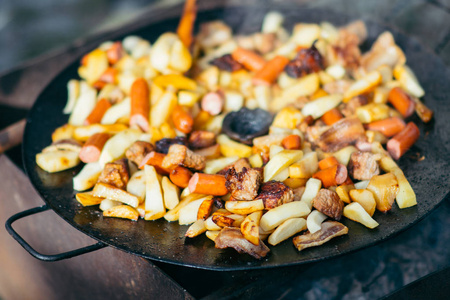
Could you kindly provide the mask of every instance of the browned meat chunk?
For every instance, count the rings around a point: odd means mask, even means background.
[[[237,200],[252,200],[256,197],[258,193],[259,187],[262,181],[262,169],[248,169],[244,167],[241,172],[236,172],[235,168],[233,167],[227,171],[225,176],[227,180],[226,186],[232,197]]]
[[[344,202],[340,199],[337,193],[327,189],[321,189],[313,200],[313,207],[324,214],[336,220],[340,220],[342,215],[344,206]]]
[[[271,52],[275,47],[277,43],[277,38],[275,33],[257,33],[253,35],[253,40],[254,46],[257,51],[262,54],[265,54]]]
[[[205,159],[203,156],[196,154],[187,148],[186,146],[177,144],[170,145],[169,151],[162,163],[163,168],[171,169],[175,167],[180,165],[190,169],[199,170],[204,169],[205,165]]]
[[[142,164],[141,163],[145,156],[152,151],[154,151],[154,146],[150,143],[143,141],[136,141],[128,148],[125,154],[128,159],[133,162],[138,166]]]
[[[334,64],[337,63],[343,66],[347,69],[352,70],[356,70],[360,65],[361,57],[361,53],[359,47],[359,43],[360,39],[358,35],[344,28],[339,30],[339,35],[334,44],[328,46],[327,53],[327,59],[330,64]]]
[[[291,61],[288,64],[285,68],[286,73],[291,77],[298,78],[314,72],[318,72],[324,68],[324,62],[322,56],[316,47],[313,45],[309,48],[300,50],[295,58]]]
[[[242,172],[243,168],[251,169],[251,166],[248,159],[246,158],[241,158],[234,162],[234,163],[227,166],[223,169],[218,172],[217,173],[217,174],[224,175],[232,168],[234,168],[236,172]]]
[[[242,65],[238,62],[232,58],[231,54],[226,54],[211,61],[211,64],[216,66],[220,69],[225,71],[232,72],[242,69]]]
[[[252,256],[257,259],[260,259],[266,256],[270,250],[264,243],[262,240],[259,240],[259,245],[257,246],[245,239],[239,228],[225,227],[227,228],[223,228],[215,239],[215,247],[220,249],[224,249],[229,247],[233,248],[240,253],[246,253]]]
[[[269,210],[289,202],[293,202],[294,196],[292,189],[280,182],[274,181],[270,181],[262,184],[261,187],[260,194],[255,199],[262,199],[264,204],[265,209]]]
[[[321,229],[313,234],[309,232],[302,235],[298,236],[293,239],[294,246],[300,251],[306,248],[317,246],[319,246],[325,243],[331,239],[338,236],[344,235],[348,233],[348,228],[342,224],[338,222],[334,221],[328,221],[321,224]]]
[[[313,125],[306,128],[306,135],[305,133],[306,140],[310,142],[311,143],[316,144],[319,138],[324,132],[328,130],[329,127],[327,126]]]
[[[354,97],[344,104],[342,104],[341,111],[344,116],[347,117],[353,116],[356,112],[356,109],[361,106],[365,105],[369,102],[368,101],[367,97],[363,95],[359,95],[359,96]]]
[[[348,166],[348,170],[350,175],[353,179],[362,180],[370,180],[374,176],[380,174],[380,169],[377,160],[381,159],[378,155],[367,152],[354,152],[351,156]]]
[[[190,135],[188,142],[189,142],[189,147],[193,149],[199,149],[209,147],[215,144],[216,140],[216,137],[214,133],[209,131],[193,131]]]
[[[303,187],[300,187],[293,189],[294,198],[293,201],[300,201],[302,196],[303,196],[305,190],[305,186],[301,186]]]
[[[124,158],[111,163],[107,163],[104,168],[100,176],[99,177],[98,182],[109,184],[121,189],[125,189],[129,179],[129,173],[128,160]]]
[[[345,118],[340,120],[332,125],[329,129],[322,133],[318,139],[317,144],[323,151],[328,152],[334,152],[339,150],[344,147],[354,144],[359,140],[364,140],[366,139],[364,127],[363,126],[359,119],[355,117],[356,118]]]

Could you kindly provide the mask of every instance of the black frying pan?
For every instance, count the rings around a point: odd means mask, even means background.
[[[214,248],[214,243],[204,236],[186,240],[184,234],[188,227],[162,220],[133,222],[114,218],[103,218],[97,207],[83,207],[75,200],[72,185],[72,178],[82,167],[50,175],[35,164],[35,155],[51,142],[51,133],[57,127],[67,122],[68,117],[62,114],[67,95],[66,84],[69,79],[76,78],[79,59],[66,69],[50,83],[38,98],[28,117],[23,144],[24,164],[31,182],[47,204],[46,208],[38,208],[13,216],[7,223],[8,230],[25,248],[38,258],[46,260],[58,260],[97,249],[108,245],[149,259],[191,267],[214,270],[234,270],[267,268],[301,264],[330,258],[372,245],[391,237],[419,221],[448,196],[450,188],[449,172],[450,168],[449,139],[450,122],[448,121],[450,104],[449,72],[441,60],[414,40],[384,25],[366,21],[369,32],[368,47],[380,33],[386,30],[392,31],[398,44],[405,52],[409,63],[427,92],[424,102],[435,111],[435,119],[425,126],[417,117],[412,117],[421,130],[421,137],[414,147],[403,156],[399,163],[417,194],[418,206],[402,210],[395,205],[391,211],[385,214],[376,212],[374,217],[381,225],[372,231],[359,224],[348,220],[342,221],[349,229],[349,235],[336,238],[320,247],[312,248],[299,252],[294,248],[290,239],[275,247],[270,247],[271,251],[267,258],[259,261],[247,255],[240,255],[232,249],[219,250]],[[10,226],[18,218],[50,207],[71,225],[100,242],[92,247],[61,255],[47,256],[36,253]],[[199,13],[197,23],[221,18],[239,33],[249,33],[259,30],[266,9],[259,7],[229,7]],[[338,25],[343,25],[352,19],[329,11],[298,8],[292,10],[292,5],[276,7],[286,16],[285,27],[290,29],[295,22],[313,22],[328,21]],[[163,32],[175,30],[179,18],[159,22],[128,34],[139,35],[153,42]],[[425,156],[425,160],[417,161],[418,156]]]

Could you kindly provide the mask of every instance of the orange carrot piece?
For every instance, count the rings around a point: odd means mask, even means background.
[[[348,172],[346,166],[345,166],[341,164],[338,164],[333,166],[326,169],[321,170],[315,173],[312,177],[318,179],[322,181],[322,186],[325,188],[332,186],[340,185],[346,181],[348,176]]]
[[[170,172],[170,179],[172,183],[179,187],[183,188],[187,187],[191,178],[193,174],[190,170],[186,168],[181,166],[178,166]]]
[[[137,78],[133,83],[131,87],[130,94],[131,103],[130,122],[130,126],[136,125],[140,128],[145,132],[148,132],[149,128],[149,114],[150,108],[149,89],[148,84],[146,80],[142,78]]]
[[[295,134],[287,136],[283,139],[281,145],[286,149],[292,150],[296,150],[301,149],[301,137]]]
[[[94,88],[98,91],[100,91],[107,83],[103,81],[99,80],[95,81],[93,84],[92,82],[92,87]]]
[[[328,156],[330,157],[325,158],[320,161],[319,161],[318,165],[320,170],[323,170],[339,164],[338,160],[333,156]]]
[[[265,64],[263,68],[258,71],[253,77],[252,82],[256,85],[271,85],[278,77],[285,67],[289,62],[288,58],[278,55]]]
[[[99,78],[100,81],[107,83],[116,83],[117,81],[118,70],[114,68],[110,67],[109,66]]]
[[[83,146],[79,154],[79,157],[82,162],[87,163],[94,162],[98,160],[105,143],[110,138],[110,134],[106,133],[97,133],[89,137],[89,138]]]
[[[226,187],[226,178],[222,175],[214,174],[195,173],[190,180],[188,186],[191,193],[205,194],[209,195],[220,196],[227,195],[228,191]]]
[[[100,123],[103,116],[107,110],[111,107],[111,103],[106,99],[102,97],[96,104],[94,108],[84,122],[84,125],[89,125],[93,124]]]
[[[266,62],[264,58],[252,51],[241,48],[238,47],[238,48],[234,50],[232,54],[232,58],[241,64],[247,69],[251,71],[255,71],[255,72],[260,70],[265,66]]]
[[[404,129],[388,141],[387,145],[387,149],[389,153],[393,158],[397,160],[416,142],[420,135],[420,132],[417,126],[413,122],[409,122]]]
[[[401,113],[404,118],[408,117],[412,115],[414,111],[415,107],[415,103],[407,93],[400,88],[396,87],[392,89],[391,90],[388,95],[388,100],[395,108],[395,109]]]
[[[107,57],[110,64],[113,65],[119,61],[123,56],[124,54],[124,50],[120,41],[117,41],[113,43],[113,44],[106,52]]]
[[[367,130],[378,131],[380,132],[387,137],[391,137],[395,135],[401,131],[406,127],[405,123],[401,118],[397,117],[392,117],[390,118],[389,118],[377,121],[367,124]]]
[[[321,119],[326,125],[330,126],[337,122],[338,121],[343,118],[343,116],[340,111],[336,108],[333,108],[325,113],[321,118]]]
[[[182,106],[177,105],[174,110],[172,114],[172,120],[174,124],[175,127],[180,131],[186,134],[190,133],[192,131],[194,123],[194,120],[190,113],[184,110]]]
[[[80,62],[82,64],[80,65],[86,66],[88,62],[88,59],[89,53],[85,54],[82,58]]]
[[[189,49],[192,43],[193,39],[193,30],[196,17],[197,9],[196,4],[196,0],[186,0],[184,8],[182,18],[181,16],[180,22],[177,29],[177,34],[185,46]]]
[[[144,169],[145,164],[146,165],[151,165],[155,167],[155,169],[159,174],[164,175],[169,175],[171,171],[172,170],[162,167],[162,163],[166,155],[158,152],[152,151],[145,156],[139,166],[140,169]]]

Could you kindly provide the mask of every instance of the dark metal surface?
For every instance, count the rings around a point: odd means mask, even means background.
[[[322,246],[299,252],[294,248],[290,239],[275,247],[271,247],[271,252],[265,260],[257,261],[245,255],[240,255],[231,249],[220,250],[214,248],[213,242],[203,236],[193,239],[185,239],[184,234],[188,227],[160,220],[151,222],[141,220],[137,222],[103,217],[97,207],[81,207],[74,198],[74,192],[72,188],[72,177],[80,168],[54,174],[48,174],[35,165],[35,155],[51,142],[51,132],[57,127],[67,122],[67,117],[61,113],[66,101],[66,84],[69,79],[77,77],[78,61],[66,69],[42,92],[29,115],[25,132],[23,147],[24,163],[31,181],[36,189],[50,207],[71,225],[95,239],[133,254],[160,261],[199,268],[215,270],[236,270],[266,268],[306,263],[333,257],[372,245],[398,233],[420,220],[439,204],[449,193],[450,183],[448,170],[450,166],[449,143],[449,123],[446,119],[449,115],[450,106],[449,99],[450,89],[447,85],[450,78],[450,73],[440,59],[416,41],[386,26],[368,21],[369,37],[368,46],[383,30],[391,30],[400,46],[405,52],[409,64],[415,72],[426,91],[425,103],[435,111],[435,120],[425,126],[415,116],[411,119],[418,123],[422,135],[417,143],[399,162],[417,195],[419,206],[401,210],[395,206],[390,212],[383,214],[378,212],[373,216],[381,225],[374,230],[369,230],[361,225],[348,220],[343,221],[349,228],[349,235],[337,238]],[[233,26],[236,32],[252,32],[258,30],[266,9],[255,7],[229,8],[200,13],[198,17],[198,22],[215,19],[221,19]],[[293,24],[300,20],[304,22],[317,22],[326,20],[338,25],[347,23],[350,18],[328,11],[313,9],[295,9],[281,6],[276,9],[286,14],[286,27],[291,28]],[[160,33],[175,30],[178,19],[171,19],[131,33],[154,41]],[[425,156],[425,160],[417,162],[417,153]]]

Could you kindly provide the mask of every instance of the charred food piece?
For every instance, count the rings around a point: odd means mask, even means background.
[[[225,176],[227,180],[226,185],[227,189],[231,194],[232,197],[237,200],[252,200],[256,197],[258,193],[259,187],[262,181],[262,174],[261,169],[243,168],[241,172],[236,172],[235,168],[233,167],[227,171]]]
[[[215,144],[216,142],[216,136],[213,132],[200,130],[198,131],[194,131],[190,134],[188,142],[189,142],[189,147],[193,149],[199,149],[209,147]]]
[[[136,164],[137,166],[141,165],[142,161],[147,154],[153,151],[154,151],[155,147],[150,143],[143,141],[136,141],[128,148],[125,154],[128,159]]]
[[[262,184],[259,195],[258,195],[255,200],[262,199],[264,204],[265,209],[272,209],[286,203],[293,201],[294,195],[292,189],[280,182],[276,181],[270,181]]]
[[[130,176],[129,172],[128,159],[124,158],[111,163],[107,163],[99,177],[98,182],[109,184],[121,189],[125,189],[128,182]]]
[[[355,117],[350,118],[346,118],[342,119],[335,123],[331,126],[324,132],[318,137],[317,145],[325,152],[334,152],[339,150],[344,147],[354,144],[359,140],[366,140],[365,131],[363,126],[359,119]]]
[[[291,61],[288,64],[285,68],[286,73],[291,77],[298,78],[306,75],[312,73],[320,71],[324,68],[324,61],[322,56],[316,47],[313,45],[309,48],[300,50],[295,58]]]
[[[259,240],[259,245],[257,246],[245,239],[239,228],[227,227],[223,228],[215,239],[215,247],[220,249],[224,249],[229,247],[234,248],[237,252],[242,253],[246,253],[252,256],[257,259],[260,259],[266,256],[270,250],[264,243],[262,240]]]
[[[316,196],[312,201],[313,207],[324,214],[336,220],[340,220],[342,215],[344,206],[344,202],[340,199],[337,193],[327,189],[321,189]]]
[[[192,151],[187,148],[185,145],[174,144],[170,146],[167,156],[163,160],[162,165],[164,168],[171,169],[177,166],[183,166],[187,168],[196,170],[200,170],[204,169],[205,165],[205,159],[203,156],[196,154]]]
[[[379,155],[374,154],[367,152],[354,152],[351,156],[348,166],[348,170],[350,175],[353,179],[362,180],[370,180],[373,176],[381,174],[380,173],[379,163],[376,161],[380,159]]]
[[[216,58],[210,62],[212,65],[216,66],[221,70],[232,72],[237,71],[243,68],[243,66],[238,62],[232,58],[231,54],[227,54],[220,57]]]
[[[309,232],[302,235],[298,236],[293,239],[294,246],[300,251],[306,248],[317,246],[319,246],[325,243],[331,239],[338,236],[344,235],[348,233],[348,228],[342,224],[338,222],[334,221],[328,221],[321,224],[321,229],[313,234]]]
[[[173,138],[164,138],[160,140],[155,143],[155,151],[160,153],[167,154],[171,145],[176,144],[187,146],[187,139],[184,137],[177,137]]]
[[[267,111],[259,108],[250,110],[250,109],[244,107],[239,110],[228,113],[223,120],[222,128],[223,132],[229,136],[232,139],[248,145],[252,145],[252,140],[256,137],[262,136],[268,133],[273,118],[271,114]]]
[[[232,168],[234,168],[236,172],[242,172],[243,168],[251,169],[251,166],[248,159],[246,158],[240,158],[235,162],[227,166],[223,169],[216,173],[222,175],[226,175],[227,171],[231,169]]]

